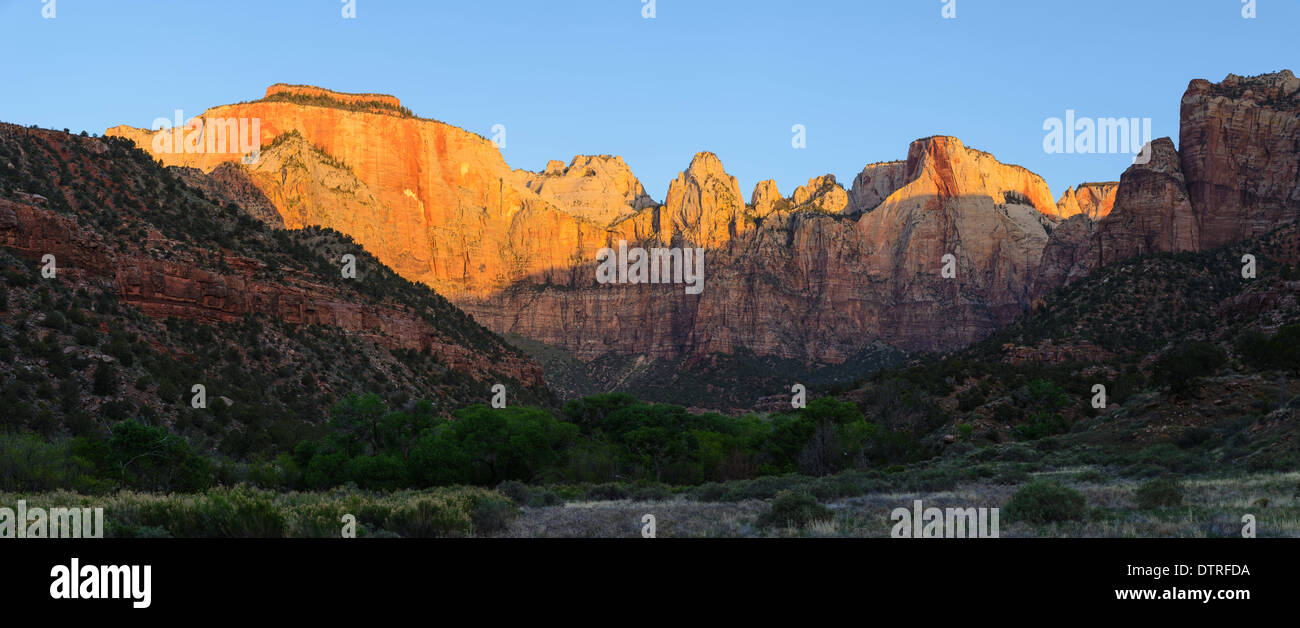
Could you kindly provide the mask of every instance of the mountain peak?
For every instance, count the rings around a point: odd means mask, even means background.
[[[937,135],[916,140],[910,145],[903,177],[908,183],[898,192],[912,195],[927,194],[950,198],[965,196],[988,196],[996,204],[1014,203],[1031,206],[1044,215],[1057,218],[1057,204],[1042,177],[1020,166],[1002,163],[989,153],[967,147],[957,137]]]
[[[605,226],[629,216],[637,211],[655,205],[655,201],[647,194],[643,186],[620,156],[602,155],[575,155],[567,166],[557,160],[550,161],[544,171],[536,174],[522,171],[525,186],[551,204],[570,214]]]

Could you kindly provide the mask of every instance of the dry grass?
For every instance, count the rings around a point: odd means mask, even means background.
[[[563,506],[526,509],[504,535],[514,537],[640,537],[642,514],[655,514],[658,537],[787,537],[810,538],[837,537],[888,537],[894,523],[889,516],[894,508],[911,507],[914,500],[922,500],[926,507],[1003,507],[1020,486],[978,483],[940,492],[898,492],[869,494],[838,500],[827,504],[834,514],[833,520],[814,523],[802,529],[759,529],[753,521],[768,507],[766,501],[754,500],[735,503],[697,503],[678,498],[661,502],[612,501],[571,503]],[[1237,477],[1186,480],[1183,507],[1144,511],[1137,508],[1134,494],[1141,482],[1133,480],[1073,481],[1085,467],[1040,474],[1072,487],[1085,496],[1089,514],[1084,520],[1046,525],[1033,525],[1000,519],[1001,537],[1134,537],[1187,538],[1240,536],[1243,516],[1252,513],[1256,518],[1258,537],[1300,537],[1300,472],[1259,474]],[[1261,505],[1260,498],[1268,499],[1267,507]]]

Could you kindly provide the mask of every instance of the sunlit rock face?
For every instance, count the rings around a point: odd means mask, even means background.
[[[738,351],[837,362],[880,340],[912,350],[955,347],[985,335],[1027,306],[1027,284],[1038,263],[1056,207],[1042,178],[942,136],[913,144],[907,160],[868,165],[847,191],[830,175],[816,177],[784,199],[772,181],[758,184],[747,205],[738,183],[715,154],[701,151],[671,183],[662,205],[653,201],[619,156],[577,156],[567,164],[553,160],[541,173],[509,169],[493,142],[453,126],[409,115],[394,97],[341,94],[311,87],[273,86],[262,101],[212,108],[203,119],[259,119],[261,150],[255,161],[241,155],[154,151],[162,162],[205,171],[235,167],[264,194],[287,229],[319,224],[346,233],[406,278],[433,286],[495,331],[519,334],[565,348],[586,360],[611,351],[661,357]],[[675,285],[603,285],[595,280],[596,252],[625,241],[633,246],[700,247],[706,254],[704,291],[696,296]],[[108,133],[128,137],[147,150],[155,148],[158,133],[118,126]],[[954,255],[957,278],[940,278],[944,254]]]
[[[1247,78],[1230,75],[1218,85],[1200,79],[1192,81],[1182,99],[1179,148],[1167,137],[1151,142],[1149,162],[1133,164],[1122,176],[1109,211],[1093,225],[1079,223],[1053,232],[1036,292],[1044,292],[1081,276],[1100,265],[1155,252],[1200,251],[1248,239],[1300,218],[1300,81],[1289,71]],[[1081,187],[1072,203],[1069,192],[1062,200],[1062,208],[1078,204],[1081,214],[1089,215]]]
[[[1108,216],[1113,208],[1119,185],[1117,181],[1104,183],[1085,183],[1067,189],[1057,204],[1057,218],[1066,219],[1081,214],[1095,221]]]

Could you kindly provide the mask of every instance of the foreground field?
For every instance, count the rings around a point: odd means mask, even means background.
[[[703,503],[680,498],[662,501],[625,500],[569,503],[559,506],[525,509],[502,535],[516,537],[640,537],[643,514],[655,515],[657,537],[765,537],[858,538],[889,537],[894,524],[889,515],[897,507],[911,508],[914,500],[922,500],[926,508],[1004,507],[1021,485],[977,483],[946,491],[877,493],[827,502],[832,518],[800,527],[759,527],[755,520],[770,507],[767,500]],[[1096,472],[1087,468],[1040,475],[1053,477],[1078,490],[1086,499],[1086,512],[1079,520],[1040,524],[1000,519],[1000,537],[1087,537],[1160,538],[1241,537],[1243,515],[1254,514],[1258,537],[1300,537],[1300,498],[1296,495],[1300,472],[1186,481],[1182,506],[1142,509],[1134,496],[1142,482],[1124,481],[1109,483],[1074,480],[1079,474],[1087,478]]]
[[[976,481],[941,490],[897,490],[868,492],[826,500],[821,515],[793,525],[771,515],[776,499],[744,498],[736,491],[713,498],[700,488],[675,492],[659,487],[621,496],[614,485],[549,489],[504,484],[499,491],[465,488],[379,493],[346,488],[328,492],[278,493],[244,487],[212,489],[195,495],[158,495],[124,492],[109,496],[86,496],[64,491],[34,495],[0,494],[0,503],[9,508],[23,499],[28,507],[103,507],[107,537],[342,537],[347,514],[355,516],[357,537],[640,538],[646,514],[653,515],[658,538],[797,537],[890,537],[892,511],[920,499],[927,508],[1000,508],[1000,537],[1241,537],[1244,515],[1254,515],[1258,537],[1300,537],[1300,473],[1262,473],[1243,476],[1191,478],[1180,481],[1179,505],[1151,505],[1139,497],[1145,481],[1133,479],[1106,480],[1095,467],[1081,467],[1033,474],[1018,482]],[[1050,521],[1034,520],[1008,507],[1019,492],[1047,481],[1082,495],[1081,509]],[[804,495],[815,504],[813,493],[826,487],[783,488],[811,478],[775,477],[763,487],[746,486],[756,494],[775,489],[778,495]],[[851,483],[865,480],[858,476],[820,479]]]

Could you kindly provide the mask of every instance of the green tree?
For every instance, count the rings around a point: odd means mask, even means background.
[[[159,428],[143,425],[131,419],[112,426],[108,443],[108,460],[123,486],[163,492],[176,490],[186,492],[201,490],[210,484],[212,470],[207,460],[196,454],[184,439]]]
[[[116,369],[112,363],[107,361],[99,361],[94,372],[92,388],[93,393],[98,396],[110,396],[117,393],[119,386],[119,379]]]
[[[376,394],[371,393],[363,396],[353,394],[342,399],[331,409],[329,425],[333,431],[334,440],[351,456],[363,453],[376,453],[382,451],[382,435],[381,424],[387,409],[383,399]]]
[[[1153,365],[1153,379],[1158,383],[1168,387],[1174,394],[1183,394],[1193,389],[1202,377],[1211,375],[1227,361],[1226,353],[1219,347],[1211,343],[1200,341],[1195,341],[1179,345],[1164,353]]]
[[[1028,421],[1024,424],[1015,427],[1016,434],[1027,441],[1068,431],[1069,423],[1061,412],[1069,403],[1069,395],[1051,380],[1036,379],[1030,381],[1025,387],[1023,396],[1029,413]]]

